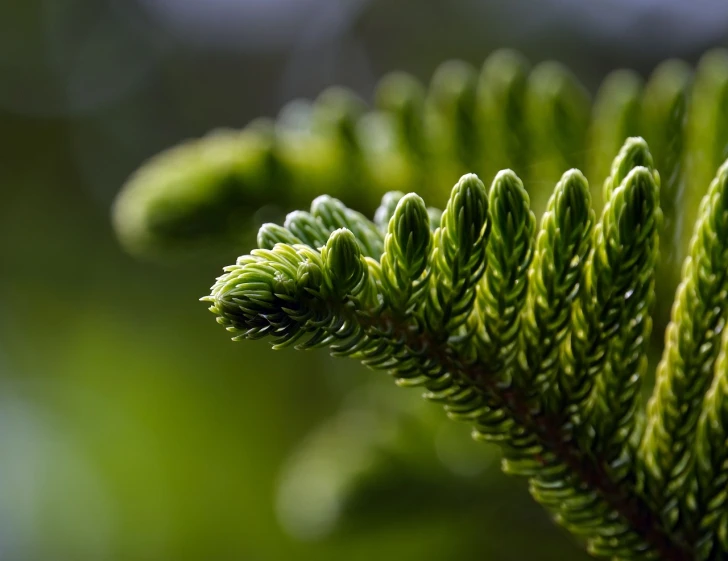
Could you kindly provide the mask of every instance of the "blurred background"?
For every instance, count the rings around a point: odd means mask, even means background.
[[[241,127],[257,116],[274,116],[285,102],[297,97],[313,97],[330,84],[346,85],[369,100],[378,77],[400,68],[426,81],[440,62],[455,57],[479,66],[488,54],[501,47],[517,48],[535,63],[552,58],[566,63],[592,91],[608,71],[625,66],[646,76],[660,60],[677,56],[693,64],[709,47],[728,46],[728,4],[722,1],[580,0],[451,0],[27,0],[0,5],[0,478],[0,559],[13,561],[366,559],[431,560],[581,560],[581,548],[531,502],[524,482],[501,475],[494,450],[470,441],[467,427],[447,422],[436,406],[349,361],[334,361],[324,353],[271,352],[265,342],[232,343],[197,299],[205,294],[221,267],[236,255],[213,253],[163,263],[138,261],[121,251],[110,227],[110,207],[122,183],[141,162],[161,149],[219,126]]]

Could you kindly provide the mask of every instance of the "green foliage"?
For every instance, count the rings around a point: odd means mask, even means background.
[[[684,258],[684,238],[688,237],[694,219],[684,207],[699,198],[688,194],[688,175],[686,171],[687,161],[695,156],[688,151],[688,118],[694,119],[694,111],[688,111],[688,101],[691,91],[692,71],[685,63],[675,60],[668,60],[657,67],[646,85],[642,99],[643,133],[655,156],[655,166],[661,173],[661,206],[664,216],[663,228],[660,234],[661,247],[656,298],[658,302],[672,300],[680,275],[680,265]],[[656,325],[665,326],[669,320],[669,306],[658,306],[655,312]],[[693,191],[700,193],[708,183],[695,177],[690,180]]]
[[[456,331],[466,320],[475,298],[475,288],[485,268],[486,246],[490,229],[487,194],[484,184],[474,175],[467,175],[462,177],[453,189],[447,205],[441,217],[441,224],[434,234],[434,242],[429,261],[432,277],[428,293],[428,304],[424,318],[429,331],[436,333]]]
[[[685,63],[675,60],[668,60],[656,68],[647,84],[642,98],[643,134],[655,154],[655,166],[660,170],[662,182],[661,189],[661,205],[666,216],[662,238],[662,248],[666,250],[681,243],[680,229],[684,226],[678,221],[684,221],[684,214],[676,211],[676,205],[681,204],[685,194],[685,157],[687,141],[688,99],[692,78],[690,69]],[[675,263],[675,253],[663,250],[664,259],[670,258],[669,263],[663,264],[663,271],[667,272],[666,264],[672,267]]]
[[[585,259],[591,245],[591,233],[595,219],[586,178],[577,170],[571,170],[563,175],[556,187],[543,216],[535,247],[533,263],[528,276],[528,296],[522,315],[522,328],[518,334],[522,339],[519,345],[520,356],[515,380],[524,392],[529,393],[531,402],[536,403],[539,395],[544,396],[549,389],[553,389],[560,374],[559,351],[569,333],[572,305],[577,295]]]
[[[589,176],[598,188],[609,174],[611,160],[626,138],[640,134],[640,99],[643,81],[632,71],[621,70],[613,72],[605,79],[596,95],[593,110],[593,121],[590,133]],[[597,192],[594,195],[595,204],[601,209],[608,199],[606,195],[602,198],[603,193]]]
[[[723,376],[717,376],[709,393],[724,317],[728,245],[726,193],[728,166],[722,168],[704,201],[673,316],[653,398],[646,413],[639,407],[640,383],[646,371],[661,220],[659,178],[644,140],[629,138],[613,163],[603,189],[606,205],[596,222],[585,177],[575,169],[564,174],[550,200],[537,234],[528,195],[514,172],[499,172],[488,191],[475,175],[466,175],[454,186],[439,227],[431,234],[428,211],[418,195],[386,195],[378,213],[378,223],[391,214],[385,235],[375,224],[327,199],[339,218],[322,221],[329,230],[346,222],[351,229],[335,229],[321,248],[287,242],[286,233],[272,249],[257,249],[227,269],[206,299],[219,320],[237,339],[270,336],[278,347],[296,342],[299,349],[330,345],[335,355],[356,357],[369,366],[390,371],[401,385],[426,387],[426,397],[443,404],[451,417],[472,422],[476,438],[501,445],[504,471],[529,478],[532,495],[552,512],[557,521],[586,540],[592,554],[622,559],[714,559],[725,553],[724,446]],[[363,247],[378,245],[385,249],[379,257],[363,256]],[[265,225],[266,240],[275,228]],[[360,235],[373,237],[360,246]]]
[[[604,196],[607,201],[600,221],[595,228],[593,244],[582,273],[579,293],[580,305],[573,307],[573,330],[562,360],[562,377],[559,390],[563,395],[561,406],[580,406],[591,395],[593,385],[600,376],[607,376],[607,384],[613,384],[616,376],[629,377],[634,374],[633,365],[623,365],[623,373],[613,372],[613,360],[622,361],[624,349],[614,348],[613,345],[629,345],[626,331],[637,327],[631,323],[650,323],[649,317],[641,318],[640,313],[648,314],[646,300],[651,299],[654,288],[652,277],[657,259],[657,231],[661,217],[659,206],[659,193],[656,176],[643,166],[635,167],[625,176],[626,168],[651,159],[643,141],[629,139],[615,160],[610,177],[605,181]],[[611,399],[627,398],[625,396],[607,396],[602,393],[596,399],[603,398],[604,414],[610,413]],[[633,334],[643,346],[649,338],[649,325],[645,334]],[[613,391],[620,392],[624,390],[612,385]],[[637,397],[632,390],[630,399]],[[643,354],[638,347],[637,357]]]
[[[502,171],[496,176],[490,191],[489,204],[493,226],[487,246],[487,266],[483,283],[477,287],[478,305],[471,316],[480,340],[479,349],[482,360],[496,370],[504,372],[516,356],[520,321],[520,313],[527,294],[527,282],[526,273],[532,258],[535,226],[535,217],[529,209],[529,198],[519,178],[512,171]]]
[[[403,312],[411,306],[416,306],[424,294],[423,290],[427,284],[427,278],[421,278],[426,266],[432,240],[428,213],[423,200],[417,194],[410,194],[401,198],[390,221],[384,243],[385,251],[381,257],[382,279],[391,298],[391,305],[395,310]]]
[[[267,337],[275,347],[329,348],[334,356],[355,358],[371,368],[387,370],[401,387],[422,387],[426,398],[442,405],[450,418],[470,423],[475,439],[498,444],[505,473],[527,477],[531,493],[559,523],[584,540],[592,554],[612,559],[715,560],[728,558],[728,413],[726,409],[728,340],[723,334],[728,308],[728,162],[728,138],[723,118],[728,104],[728,55],[718,51],[705,56],[693,80],[689,67],[675,60],[662,64],[645,84],[633,73],[619,70],[606,78],[592,106],[585,88],[559,63],[543,63],[532,70],[517,54],[502,50],[487,60],[480,74],[464,63],[452,62],[440,67],[427,90],[405,74],[390,75],[379,85],[373,110],[342,89],[329,90],[312,105],[294,104],[285,109],[275,126],[256,124],[230,139],[211,174],[207,139],[172,151],[140,172],[119,197],[116,217],[121,237],[141,252],[240,237],[245,207],[263,205],[267,186],[284,208],[305,196],[313,199],[309,212],[294,210],[280,224],[266,223],[258,231],[258,247],[225,269],[204,301],[235,340]],[[666,305],[679,282],[653,392],[646,407],[641,404],[656,343],[651,333],[667,324]],[[683,233],[691,227],[696,224],[681,272]],[[424,198],[445,201],[444,210],[426,206]],[[372,221],[339,200],[374,213]],[[177,157],[182,171],[163,171]],[[447,199],[441,189],[458,178]],[[699,207],[693,202],[711,184]]]
[[[589,94],[570,71],[561,64],[553,62],[545,62],[534,68],[528,79],[524,119],[529,140],[529,182],[541,187],[532,191],[544,201],[535,204],[535,210],[540,212],[553,185],[565,170],[573,167],[583,168],[587,151],[585,150],[589,123],[590,109]]]
[[[692,469],[696,456],[695,437],[696,427],[702,411],[709,415],[715,396],[706,398],[706,391],[721,375],[714,376],[728,305],[726,294],[728,285],[728,166],[723,165],[703,201],[691,244],[690,255],[686,261],[672,312],[672,320],[667,329],[664,353],[658,367],[655,391],[648,408],[648,422],[640,453],[646,469],[645,486],[652,502],[666,513],[671,524],[682,522],[690,528],[702,511],[695,512],[694,498],[686,493],[686,489],[696,483]],[[724,440],[721,444],[705,442],[703,446],[726,448]],[[702,499],[714,500],[716,494]],[[720,463],[711,467],[719,470]]]
[[[528,145],[527,141],[526,122],[523,117],[525,109],[527,80],[529,72],[529,64],[523,57],[511,51],[503,50],[493,53],[485,62],[479,77],[477,103],[479,130],[483,144],[481,163],[483,176],[487,178],[493,177],[500,169],[509,169],[524,170],[527,164]]]
[[[151,159],[128,181],[115,206],[114,219],[121,241],[134,254],[161,255],[214,243],[237,245],[251,229],[252,212],[264,205],[281,213],[304,206],[318,195],[328,194],[361,211],[372,212],[387,191],[416,192],[428,200],[440,200],[448,195],[443,189],[465,173],[474,172],[488,184],[499,170],[511,168],[522,178],[536,216],[543,212],[552,189],[564,171],[573,167],[585,170],[593,189],[592,197],[597,211],[604,205],[601,189],[614,155],[628,136],[645,136],[663,178],[661,202],[665,218],[662,273],[672,280],[660,295],[671,296],[678,279],[675,273],[687,250],[686,235],[694,222],[699,200],[718,166],[728,155],[728,134],[723,126],[728,97],[728,53],[718,50],[704,56],[694,75],[686,64],[670,60],[659,67],[645,84],[631,71],[617,71],[605,79],[592,105],[588,92],[563,65],[547,61],[532,69],[520,55],[504,49],[489,56],[480,71],[462,62],[450,62],[437,69],[428,88],[401,71],[384,77],[376,89],[373,108],[340,87],[323,92],[313,103],[297,100],[284,107],[275,122],[254,121],[241,132],[219,131],[169,150]]]

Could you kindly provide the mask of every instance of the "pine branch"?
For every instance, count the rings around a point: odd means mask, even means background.
[[[520,354],[516,371],[511,375],[521,391],[531,393],[530,402],[537,403],[538,396],[546,395],[553,390],[560,373],[559,352],[570,332],[571,308],[577,296],[585,259],[591,246],[591,232],[595,221],[587,180],[578,170],[571,170],[563,175],[556,187],[543,217],[536,243],[533,265],[529,273],[528,298],[522,314],[519,349]],[[556,407],[554,403],[546,403],[548,408]]]
[[[512,171],[502,171],[495,177],[490,192],[490,205],[493,227],[487,246],[487,267],[483,281],[478,287],[477,294],[478,302],[470,319],[480,339],[479,347],[481,359],[497,371],[506,372],[518,353],[517,343],[520,330],[520,316],[528,291],[527,271],[533,256],[535,218],[529,207],[529,198],[520,180]]]
[[[697,438],[695,445],[696,464],[692,474],[697,479],[697,492],[695,510],[700,513],[695,531],[697,535],[697,547],[701,559],[720,559],[728,549],[728,497],[726,491],[728,484],[728,450],[725,445],[728,433],[728,343],[724,334],[720,353],[716,366],[716,374],[710,389],[706,395],[698,426]]]
[[[613,384],[613,362],[613,345],[626,344],[635,337],[625,337],[625,321],[639,321],[639,316],[635,315],[651,299],[654,288],[650,276],[657,260],[657,231],[661,218],[657,180],[651,169],[640,164],[651,166],[651,157],[642,139],[629,139],[613,163],[611,176],[604,183],[604,197],[607,201],[600,222],[595,228],[593,245],[582,273],[578,305],[573,307],[572,334],[563,350],[560,389],[563,396],[560,406],[577,411],[591,398],[593,408],[598,394],[593,394],[593,386],[601,374]],[[630,376],[631,366],[625,366],[626,370],[621,376]],[[624,188],[630,185],[634,188],[628,190]]]
[[[663,512],[667,522],[672,528],[679,522],[680,515],[688,519],[683,522],[689,530],[694,522],[694,506],[689,504],[693,499],[687,490],[696,483],[691,477],[691,469],[695,459],[695,430],[704,407],[704,397],[713,380],[714,365],[718,357],[721,335],[728,311],[728,244],[728,167],[723,165],[703,201],[691,245],[690,257],[686,260],[672,313],[672,322],[667,328],[665,349],[657,373],[657,383],[648,407],[648,424],[639,455],[647,471],[645,485],[650,500]]]
[[[686,64],[671,60],[658,68],[645,85],[632,72],[616,71],[605,80],[592,107],[588,94],[566,68],[551,62],[532,69],[515,53],[501,51],[487,60],[480,74],[464,63],[443,64],[427,89],[405,74],[390,75],[379,85],[373,110],[347,91],[334,87],[313,103],[295,102],[284,109],[276,122],[255,121],[242,132],[224,131],[168,151],[137,172],[116,202],[115,219],[120,236],[134,252],[161,253],[222,240],[241,242],[253,209],[274,200],[287,210],[314,199],[309,211],[290,211],[281,224],[264,224],[257,233],[258,248],[228,267],[204,300],[235,339],[268,338],[275,347],[329,347],[333,355],[358,359],[368,366],[389,371],[399,386],[423,387],[427,399],[440,403],[449,417],[472,424],[474,438],[500,446],[504,472],[527,477],[532,495],[566,528],[585,539],[592,554],[615,559],[712,560],[728,559],[727,338],[723,333],[728,311],[728,161],[720,168],[699,208],[695,202],[728,154],[728,53],[718,50],[702,58],[694,80]],[[661,329],[683,252],[683,231],[695,224],[666,335],[655,388],[646,410],[639,405],[653,323]],[[462,173],[443,210],[425,206],[423,198],[436,197]],[[373,221],[344,204],[372,212],[381,196]],[[653,152],[641,138],[623,139],[636,131],[649,137]],[[576,168],[587,165],[593,187]],[[494,178],[489,190],[477,176]]]
[[[662,472],[641,471],[634,447],[642,426],[637,398],[640,380],[646,368],[646,344],[649,339],[661,218],[659,180],[645,142],[631,138],[619,153],[604,184],[605,208],[595,228],[586,179],[577,171],[568,171],[557,185],[537,235],[526,192],[514,172],[499,172],[488,192],[475,175],[464,176],[453,189],[439,226],[432,232],[428,210],[419,196],[394,193],[385,197],[377,214],[377,225],[330,198],[317,198],[310,214],[298,212],[310,222],[315,244],[328,233],[326,243],[312,246],[300,244],[302,230],[263,225],[260,236],[267,244],[226,269],[206,299],[220,322],[239,339],[270,336],[276,348],[296,343],[300,349],[330,345],[335,356],[351,356],[371,367],[390,371],[400,386],[424,386],[425,397],[441,403],[450,417],[473,423],[475,439],[498,443],[502,450],[504,472],[529,478],[531,492],[567,529],[586,538],[592,554],[621,559],[693,560],[695,548],[707,548],[704,534],[700,545],[682,516],[676,520],[656,497],[667,490]],[[707,232],[721,225],[723,171],[706,199],[693,251],[699,268],[686,267],[686,278],[717,278],[702,262],[717,255],[721,237]],[[688,375],[663,368],[642,451],[666,453],[649,445],[662,421],[673,423],[672,394],[660,388],[682,383]],[[716,514],[707,514],[700,527],[710,537]],[[681,503],[681,511],[706,512]],[[379,261],[374,249],[384,248]]]
[[[488,203],[486,189],[482,182],[472,174],[463,177],[453,189],[450,199],[441,217],[441,226],[433,233],[434,243],[429,259],[432,276],[428,291],[428,304],[424,311],[424,320],[429,331],[447,337],[461,327],[470,313],[475,299],[475,288],[485,269],[486,261],[485,249],[490,232],[491,224],[488,218]]]

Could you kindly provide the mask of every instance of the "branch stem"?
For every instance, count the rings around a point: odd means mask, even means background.
[[[529,404],[528,398],[516,387],[503,387],[498,377],[491,372],[481,363],[468,363],[448,343],[446,338],[425,332],[403,318],[384,312],[372,316],[356,315],[361,326],[374,338],[380,338],[382,333],[388,333],[411,349],[424,349],[423,358],[435,361],[462,383],[474,387],[495,406],[505,408],[518,425],[525,428],[536,437],[540,445],[552,454],[555,460],[564,464],[588,487],[597,491],[604,502],[623,519],[642,540],[657,553],[660,561],[695,561],[689,547],[675,539],[675,535],[665,529],[659,516],[640,495],[637,489],[626,481],[616,481],[610,476],[606,460],[590,452],[586,453],[576,443],[571,432],[565,428],[567,424],[561,416],[547,413],[535,414]]]

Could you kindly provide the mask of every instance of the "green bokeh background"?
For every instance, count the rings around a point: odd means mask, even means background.
[[[331,360],[325,353],[271,352],[264,342],[232,343],[197,299],[205,294],[221,267],[236,255],[213,253],[162,263],[140,262],[121,252],[108,221],[113,197],[128,174],[147,157],[176,142],[218,126],[242,126],[257,115],[273,115],[291,96],[314,95],[329,83],[342,82],[369,96],[376,77],[398,67],[426,79],[441,60],[457,56],[478,65],[495,47],[518,47],[535,62],[553,57],[566,62],[592,87],[611,68],[627,65],[645,74],[660,60],[677,54],[692,62],[707,48],[725,43],[725,28],[703,32],[686,24],[685,37],[659,43],[639,31],[650,23],[635,15],[634,25],[618,31],[599,29],[587,12],[519,2],[360,2],[348,25],[332,39],[283,41],[271,45],[190,33],[169,25],[141,2],[46,1],[6,2],[0,8],[0,502],[0,560],[279,560],[378,559],[456,560],[585,560],[579,546],[530,501],[524,482],[502,476],[493,450],[467,441],[467,427],[445,424],[435,405],[421,404],[415,392],[396,389],[383,373],[368,372],[352,362]],[[305,532],[307,516],[326,502],[313,484],[341,477],[349,483],[333,503],[342,509],[315,532]],[[297,28],[297,37],[313,36],[333,4],[310,2],[312,15]],[[280,500],[281,482],[294,480],[302,498],[287,516]],[[330,460],[302,465],[316,453]]]

